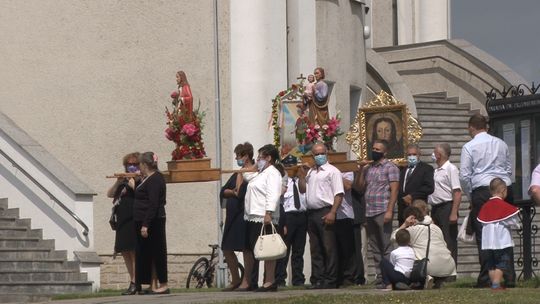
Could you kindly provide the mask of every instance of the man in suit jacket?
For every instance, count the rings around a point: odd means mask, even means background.
[[[419,160],[420,152],[418,145],[414,144],[407,145],[407,167],[403,168],[400,173],[400,177],[398,199],[398,221],[400,226],[404,223],[403,210],[410,205],[415,199],[421,199],[427,201],[428,196],[434,192],[434,170],[432,166]]]

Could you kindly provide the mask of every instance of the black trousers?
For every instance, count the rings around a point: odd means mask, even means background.
[[[338,253],[338,278],[337,282],[338,286],[348,283],[353,284],[357,284],[357,275],[358,271],[355,257],[356,255],[354,235],[353,224],[354,219],[339,219],[334,223]]]
[[[402,273],[394,269],[394,265],[392,265],[390,261],[385,258],[384,257],[381,261],[380,265],[382,276],[382,280],[385,285],[390,285],[391,283],[394,288],[396,284],[400,282],[408,285],[410,283],[408,278]]]
[[[155,265],[157,277],[160,283],[168,283],[167,255],[166,232],[165,226],[166,220],[165,218],[155,218],[148,228],[148,238],[142,238],[140,231],[142,226],[142,222],[135,222],[135,227],[137,235],[136,256],[135,270],[136,276],[136,285],[151,284],[152,265]]]
[[[452,209],[453,201],[448,201],[436,205],[432,205],[431,216],[434,222],[441,230],[443,234],[447,247],[451,254],[457,266],[458,245],[457,242],[458,227],[457,223],[450,223],[449,219]]]
[[[276,270],[276,282],[279,284],[284,284],[287,277],[287,264],[288,266],[289,256],[291,260],[292,278],[292,285],[297,286],[304,285],[305,281],[304,271],[304,259],[303,259],[305,248],[307,232],[307,212],[285,212],[286,219],[287,235],[285,235],[284,239],[287,246],[287,256],[277,261]]]
[[[362,224],[358,223],[353,225],[354,243],[355,251],[355,255],[354,259],[356,264],[357,274],[355,284],[365,284],[364,260],[362,253],[362,232]]]
[[[488,264],[488,258],[485,253],[487,252],[481,250],[482,236],[482,224],[476,219],[481,208],[484,204],[491,196],[489,191],[489,187],[480,187],[473,190],[471,199],[472,207],[469,219],[473,218],[473,230],[475,234],[479,256],[479,262],[481,267],[477,282],[478,287],[490,287],[490,282]],[[516,276],[515,272],[513,248],[509,248],[510,259],[508,268],[502,272],[506,287],[515,287]],[[508,187],[508,191],[506,201],[512,203],[513,203],[513,192],[511,187]]]
[[[310,280],[312,284],[323,284],[332,287],[337,287],[338,260],[337,245],[335,231],[335,225],[324,225],[322,218],[324,216],[331,210],[330,206],[313,210],[308,210],[308,232],[310,239],[310,245],[312,274]]]

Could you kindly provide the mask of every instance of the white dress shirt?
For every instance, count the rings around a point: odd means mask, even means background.
[[[394,270],[402,273],[405,277],[409,278],[413,267],[414,261],[416,260],[416,256],[414,251],[412,247],[408,246],[400,246],[392,251],[390,255],[390,261],[394,266]]]
[[[440,204],[444,202],[453,201],[453,190],[461,190],[461,187],[459,177],[459,171],[456,166],[447,160],[442,166],[434,170],[434,191],[428,198],[428,202],[432,205],[436,205]]]
[[[307,200],[307,209],[319,209],[325,207],[332,206],[336,195],[344,193],[343,184],[341,173],[337,168],[327,162],[327,163],[319,167],[319,170],[315,169],[310,169],[306,177],[307,189],[306,188]]]
[[[252,175],[247,187],[245,199],[244,219],[248,221],[257,222],[263,222],[267,210],[273,212],[272,219],[273,224],[277,224],[279,219],[279,211],[282,186],[282,177],[279,171],[273,166],[269,166],[257,175]]]
[[[305,212],[307,209],[306,202],[306,198],[304,193],[300,193],[299,189],[298,191],[300,202],[300,208],[298,209],[295,207],[294,202],[294,194],[293,189],[294,186],[293,179],[296,181],[296,187],[298,187],[298,179],[299,178],[295,177],[294,178],[288,178],[287,190],[284,194],[284,200],[283,204],[285,213],[286,212]]]
[[[336,219],[338,220],[343,219],[354,219],[354,213],[352,203],[352,190],[347,190],[349,191],[345,191],[343,199],[341,204],[337,211],[336,215]],[[342,178],[352,182],[354,180],[354,176],[353,172],[345,172],[347,173],[342,173]]]
[[[498,177],[502,179],[508,186],[511,185],[511,177],[512,171],[508,146],[500,139],[490,135],[485,132],[480,132],[470,141],[463,146],[461,154],[461,163],[460,178],[462,185],[464,191],[469,194],[476,188],[483,186],[488,186],[492,179]]]

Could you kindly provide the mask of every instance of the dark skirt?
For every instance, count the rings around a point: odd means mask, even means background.
[[[117,219],[118,223],[116,231],[114,250],[115,253],[118,253],[131,251],[135,251],[136,243],[136,236],[134,223],[133,218],[133,204],[134,200],[133,196],[126,196],[121,197],[120,203],[117,208]]]
[[[140,231],[142,226],[142,222],[135,222],[135,226],[137,234],[136,259],[136,284],[151,284],[152,265],[155,265],[157,277],[160,283],[166,283],[168,280],[167,257],[167,249],[165,227],[166,219],[164,218],[156,218],[152,221],[148,230],[148,238],[142,238]]]
[[[245,249],[246,241],[246,224],[244,220],[244,201],[245,191],[247,187],[247,183],[244,183],[240,188],[239,197],[228,198],[226,201],[226,215],[221,246],[222,250],[235,251],[242,251]],[[223,187],[221,191],[221,197],[225,189],[234,189],[236,184],[236,174],[233,174],[226,184]]]

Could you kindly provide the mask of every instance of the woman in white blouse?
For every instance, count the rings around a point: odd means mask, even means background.
[[[244,251],[244,260],[245,268],[243,281],[236,291],[248,291],[253,290],[250,285],[251,279],[251,275],[255,262],[253,253],[253,249],[262,229],[264,223],[267,233],[271,232],[271,223],[277,226],[279,218],[280,199],[282,188],[282,173],[274,165],[279,158],[279,152],[275,146],[268,144],[258,150],[257,167],[258,173],[254,174],[250,173],[245,173],[244,178],[249,182],[246,193],[245,200],[244,217],[247,227],[247,250]],[[273,291],[277,291],[277,285],[274,284],[275,274],[276,260],[268,260],[264,262],[265,277],[263,286],[255,290],[260,292]]]

